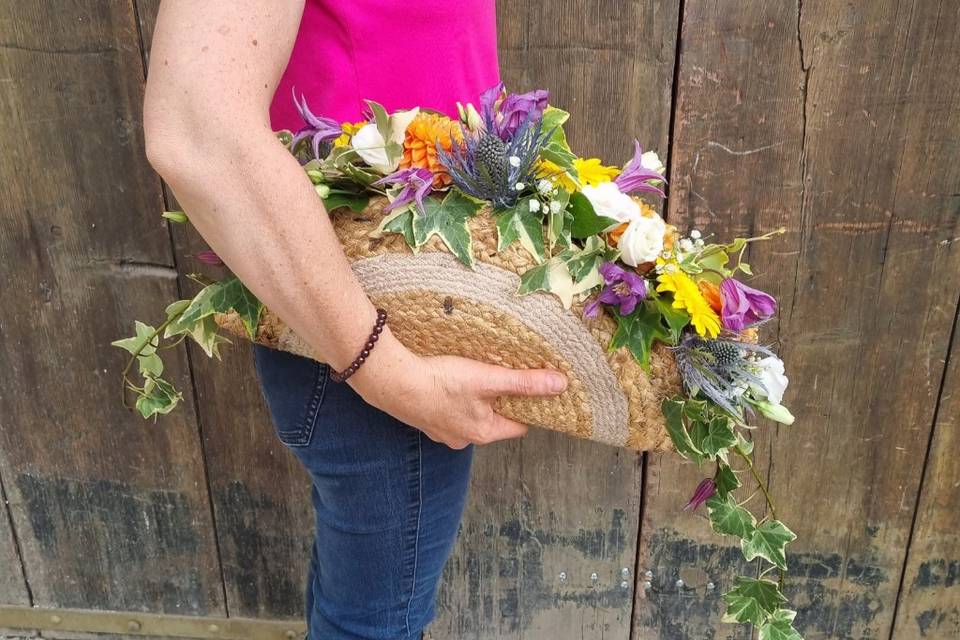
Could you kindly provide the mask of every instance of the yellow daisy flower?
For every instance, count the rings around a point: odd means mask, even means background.
[[[581,183],[595,187],[602,183],[610,182],[620,174],[621,168],[610,166],[603,166],[599,158],[576,158],[573,163],[579,177]]]
[[[538,165],[536,177],[539,179],[545,179],[555,181],[558,186],[571,193],[579,190],[579,186],[565,170],[558,165],[548,160],[540,160]]]
[[[688,275],[677,268],[670,271],[661,273],[658,277],[659,283],[656,290],[660,292],[672,292],[674,297],[673,308],[686,310],[691,317],[691,322],[699,335],[714,339],[720,333],[720,318],[703,296],[695,281]]]
[[[362,121],[354,123],[345,122],[341,124],[341,129],[344,133],[333,141],[334,146],[339,147],[348,146],[351,138],[358,130],[368,123],[367,121]]]

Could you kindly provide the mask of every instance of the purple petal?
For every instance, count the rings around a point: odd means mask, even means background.
[[[720,290],[722,301],[722,311],[721,316],[724,327],[733,331],[739,331],[769,318],[776,312],[777,306],[776,301],[773,297],[766,293],[750,287],[732,278],[727,278],[720,284]]]
[[[205,250],[198,253],[194,256],[197,260],[205,264],[216,266],[221,266],[225,264],[213,250]]]
[[[595,298],[586,304],[584,308],[584,316],[590,318],[594,318],[598,316],[601,303],[599,299]]]
[[[620,316],[625,316],[630,315],[634,311],[638,304],[639,300],[638,296],[625,296],[621,298],[619,310]]]
[[[635,152],[633,157],[620,175],[616,177],[614,181],[623,193],[649,192],[664,197],[665,195],[662,189],[650,184],[649,181],[660,181],[666,183],[665,177],[658,172],[642,167],[642,147],[637,139],[635,141]]]
[[[607,285],[598,295],[598,300],[606,304],[616,304],[621,302],[622,298],[614,289]]]
[[[645,279],[634,271],[630,270],[631,271],[625,271],[622,277],[622,280],[632,292],[643,297],[645,297],[647,293],[647,284]]]
[[[603,263],[598,270],[601,275],[608,284],[622,279],[626,273],[624,269],[620,267],[614,262],[609,261]]]
[[[694,510],[704,503],[716,493],[716,485],[713,479],[708,478],[700,482],[690,500],[683,508],[684,512]]]

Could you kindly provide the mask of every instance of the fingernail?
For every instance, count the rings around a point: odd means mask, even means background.
[[[551,391],[555,393],[561,393],[566,389],[567,385],[567,379],[565,376],[558,374],[551,374],[549,383]]]

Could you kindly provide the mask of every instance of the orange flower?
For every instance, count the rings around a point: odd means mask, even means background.
[[[719,315],[722,311],[722,299],[719,288],[718,286],[706,280],[700,280],[698,283],[698,287],[701,293],[713,310]]]
[[[608,232],[608,244],[613,247],[617,247],[620,239],[623,234],[626,230],[629,225],[629,222],[623,222],[615,228]]]
[[[406,129],[403,153],[399,168],[425,168],[434,173],[434,188],[442,188],[450,185],[452,181],[438,160],[436,145],[438,141],[443,150],[450,152],[454,140],[458,143],[462,141],[462,133],[457,123],[448,117],[439,114],[420,112]]]

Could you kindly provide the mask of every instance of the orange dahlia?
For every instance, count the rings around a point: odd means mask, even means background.
[[[459,126],[454,120],[439,114],[420,112],[406,129],[404,145],[400,168],[425,168],[434,173],[434,188],[442,188],[450,185],[452,181],[437,157],[437,142],[445,151],[450,152],[454,140],[458,143],[462,141],[462,134]]]

